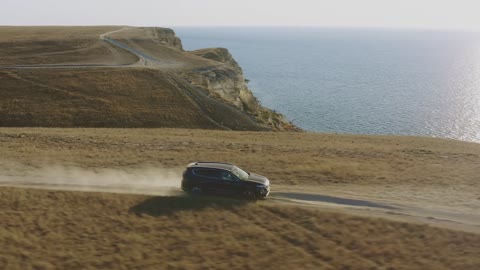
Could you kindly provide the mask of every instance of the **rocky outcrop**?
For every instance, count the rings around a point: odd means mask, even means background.
[[[111,35],[111,37],[126,43],[143,52],[147,55],[151,55],[157,59],[161,67],[168,69],[195,87],[203,89],[205,93],[219,101],[225,103],[232,105],[251,118],[263,127],[275,130],[299,130],[282,115],[262,106],[253,94],[248,87],[241,67],[235,60],[227,49],[223,48],[216,48],[202,49],[194,51],[184,51],[181,40],[177,37],[172,29],[155,27],[143,27],[141,28],[131,28]],[[152,46],[152,42],[162,46]],[[166,64],[172,63],[173,69]],[[171,47],[166,50],[163,46]]]
[[[233,70],[239,73],[243,74],[243,72],[240,66],[239,65],[230,53],[227,48],[209,48],[205,49],[201,49],[190,52],[198,56],[208,59],[223,63],[229,67]]]
[[[270,130],[298,130],[280,114],[262,106],[249,89],[241,68],[226,48],[207,49],[191,52],[183,50],[181,42],[172,29],[153,27],[126,27],[86,28],[80,39],[70,40],[72,35],[78,35],[78,28],[61,28],[70,44],[63,44],[66,40],[57,41],[59,29],[46,27],[34,30],[46,34],[39,42],[35,36],[25,45],[36,47],[36,51],[55,52],[49,55],[50,61],[46,62],[31,50],[23,51],[4,44],[7,51],[4,55],[12,55],[10,62],[31,65],[38,68],[9,68],[0,70],[1,83],[0,88],[0,126],[43,127],[133,127],[151,128],[168,127],[263,131]],[[58,64],[59,68],[52,71],[50,64]],[[31,57],[26,63],[20,61]]]
[[[223,48],[213,48],[211,49],[203,49],[190,52],[196,55],[219,62],[219,65],[196,69],[192,71],[187,75],[191,83],[203,89],[212,95],[229,103],[241,110],[253,116],[262,124],[266,125],[274,130],[280,131],[293,130],[299,130],[281,114],[264,107],[260,103],[248,87],[242,69],[234,59],[227,49]]]
[[[160,44],[175,47],[181,50],[183,50],[183,46],[181,40],[176,36],[174,31],[173,30],[168,28],[152,27],[143,27],[142,30],[144,30],[147,37],[148,38]]]

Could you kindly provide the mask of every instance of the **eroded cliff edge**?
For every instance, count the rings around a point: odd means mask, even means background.
[[[254,118],[259,124],[276,131],[287,131],[300,130],[289,121],[281,114],[265,107],[261,105],[259,101],[248,87],[242,69],[230,53],[227,48],[210,48],[191,51],[184,51],[181,40],[172,29],[156,27],[138,27],[124,30],[110,36],[146,53],[154,57],[164,64],[162,67],[171,68],[175,69],[175,73],[187,81],[194,86],[201,89],[211,97],[233,106]],[[161,46],[169,47],[172,50],[166,53],[162,51]],[[165,65],[166,62],[170,62],[170,66]],[[157,46],[147,45],[152,43]],[[152,49],[146,51],[149,46]]]
[[[219,48],[185,51],[180,40],[172,29],[155,27],[104,26],[72,27],[40,27],[18,27],[0,28],[3,39],[0,39],[0,94],[4,97],[0,101],[0,126],[31,127],[72,127],[189,128],[261,131],[268,130],[282,131],[299,130],[282,115],[262,106],[247,86],[242,70],[227,49]]]
[[[291,131],[300,129],[295,126],[283,115],[261,105],[257,98],[253,95],[252,91],[248,88],[245,77],[241,68],[226,48],[211,48],[209,49],[203,49],[192,51],[193,54],[218,62],[223,63],[223,65],[194,69],[188,75],[189,79],[192,83],[208,92],[212,95],[229,103],[241,110],[253,116],[262,124],[266,125],[276,131]]]
[[[263,106],[248,87],[242,69],[230,53],[227,48],[208,48],[189,52],[196,55],[216,62],[220,64],[206,67],[197,68],[183,74],[190,83],[204,90],[214,97],[234,106],[242,111],[251,115],[261,124],[265,125],[276,131],[300,131],[300,129],[290,122],[286,117],[279,113]]]

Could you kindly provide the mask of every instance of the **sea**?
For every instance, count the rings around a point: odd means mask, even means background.
[[[251,90],[258,97],[262,104],[283,114],[296,125],[308,131],[332,133],[406,135],[437,137],[476,142],[480,142],[480,33],[460,31],[349,28],[279,27],[172,27],[181,39],[186,50],[214,47],[224,47],[228,49],[243,69]]]

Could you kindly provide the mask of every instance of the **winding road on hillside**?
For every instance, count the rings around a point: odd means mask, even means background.
[[[73,69],[96,68],[129,68],[140,67],[161,70],[171,68],[172,64],[166,61],[162,61],[156,58],[115,39],[111,38],[110,35],[128,30],[132,27],[123,27],[123,28],[107,32],[100,35],[99,38],[114,56],[120,57],[117,50],[125,50],[137,57],[138,61],[126,64],[50,64],[18,65],[0,66],[0,69],[14,70],[19,69]],[[186,95],[191,101],[192,105],[202,112],[204,117],[220,129],[231,130],[220,121],[214,120],[206,109],[202,105],[202,100],[207,100],[219,107],[225,107],[231,110],[231,106],[212,97],[203,91],[194,91],[188,88],[182,88],[182,94]],[[242,116],[248,119],[253,126],[256,123],[252,116],[242,111],[238,111]],[[30,80],[17,75],[19,79],[35,84],[39,85],[39,82],[33,82]],[[50,86],[42,84],[40,86],[48,87]],[[213,67],[205,67],[210,69]]]
[[[122,49],[126,50],[135,55],[139,58],[138,62],[134,64],[129,65],[132,66],[139,66],[137,65],[148,67],[153,67],[157,66],[162,63],[161,62],[161,61],[153,57],[133,48],[128,46],[125,44],[109,37],[108,36],[114,33],[116,33],[124,31],[128,29],[128,27],[126,27],[121,29],[108,32],[101,35],[100,34],[100,39],[107,43]]]
[[[111,34],[120,32],[125,31],[129,29],[129,27],[125,27],[120,29],[107,32],[100,35],[99,37],[105,44],[109,49],[114,56],[119,54],[115,51],[118,49],[122,49],[127,51],[135,55],[139,59],[136,63],[122,64],[46,64],[24,65],[16,65],[0,66],[0,69],[60,69],[83,68],[97,68],[101,67],[108,68],[131,67],[139,67],[162,68],[162,61],[142,52],[123,43],[109,37]]]

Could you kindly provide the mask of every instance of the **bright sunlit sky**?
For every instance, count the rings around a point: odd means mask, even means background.
[[[116,0],[0,0],[0,25],[96,25],[171,26],[319,26],[425,28],[480,30],[480,0],[469,0],[296,0],[292,1],[274,0],[138,0],[127,1]]]

